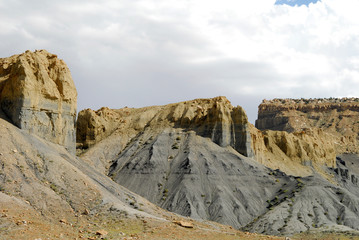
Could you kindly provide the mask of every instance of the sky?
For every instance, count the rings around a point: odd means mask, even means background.
[[[78,91],[78,110],[86,108],[98,109],[104,106],[115,108],[160,105],[199,98],[226,96],[233,105],[241,105],[246,111],[250,120],[253,124],[257,116],[257,108],[263,99],[286,98],[350,97],[359,95],[359,25],[359,0],[324,0],[311,2],[303,0],[253,0],[249,1],[227,0],[218,1],[207,0],[69,0],[56,1],[0,0],[0,59],[29,50],[44,49],[56,54],[68,64]]]
[[[317,0],[278,0],[274,3],[277,4],[286,4],[292,6],[298,5],[299,6],[304,5],[308,6],[311,3],[316,3],[319,1]]]

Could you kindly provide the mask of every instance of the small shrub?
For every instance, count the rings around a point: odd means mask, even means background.
[[[51,182],[50,187],[53,191],[57,193],[58,191],[58,189],[56,185],[52,183]]]

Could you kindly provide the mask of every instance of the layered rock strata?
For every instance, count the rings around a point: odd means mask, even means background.
[[[312,167],[320,168],[321,166],[334,167],[336,154],[333,143],[334,139],[331,135],[319,130],[307,130],[290,133],[279,131],[260,131],[248,122],[246,114],[241,107],[233,107],[224,96],[211,99],[198,99],[190,101],[162,106],[155,106],[138,109],[126,108],[113,110],[108,108],[102,108],[96,112],[90,109],[80,111],[77,124],[77,140],[80,148],[86,149],[107,139],[99,158],[90,157],[96,166],[103,166],[103,171],[109,168],[111,161],[118,156],[110,149],[115,148],[122,152],[135,138],[146,133],[155,136],[159,134],[166,128],[182,129],[186,131],[194,131],[197,135],[208,138],[213,142],[222,147],[231,147],[245,156],[252,157],[262,164],[274,169],[278,168],[289,174],[304,176],[309,175]],[[91,149],[87,155],[96,156]]]
[[[126,108],[114,110],[107,108],[102,108],[96,112],[90,109],[83,110],[79,113],[77,125],[77,142],[84,148],[91,146],[114,133],[121,134],[125,142],[146,128],[158,129],[162,129],[166,127],[181,128],[195,131],[198,135],[209,138],[214,142],[223,147],[231,146],[240,153],[246,156],[254,156],[252,151],[248,119],[243,109],[238,106],[234,108],[225,97],[217,97],[212,99],[200,99],[162,106],[157,106],[138,109]]]
[[[18,127],[52,142],[65,146],[71,152],[75,153],[75,131],[74,127],[76,115],[77,101],[77,93],[70,71],[64,62],[55,55],[44,50],[34,52],[28,51],[22,54],[0,59],[0,102],[1,108],[12,122]]]
[[[291,132],[296,132],[311,128],[318,128],[322,129],[327,133],[335,137],[335,147],[338,154],[348,152],[358,152],[359,128],[359,98],[331,98],[329,99],[275,99],[269,101],[265,100],[260,104],[258,112],[258,119],[256,122],[256,127],[261,130],[277,130]]]
[[[78,143],[88,150],[80,156],[99,170],[109,175],[114,181],[144,197],[159,206],[173,212],[190,217],[215,221],[251,231],[278,235],[310,230],[322,226],[331,229],[357,229],[358,210],[352,207],[358,203],[357,186],[351,183],[338,188],[338,171],[356,184],[354,174],[346,174],[344,168],[336,168],[335,136],[316,128],[292,132],[266,130],[261,132],[248,122],[244,111],[239,107],[233,107],[225,97],[218,97],[213,99],[199,99],[180,103],[136,109],[126,108],[115,110],[105,108],[95,111],[88,109],[80,112],[77,126]],[[356,194],[351,201],[342,202],[342,198],[348,198],[352,193]],[[320,204],[328,199],[332,199],[326,204]],[[349,193],[344,189],[354,189]]]
[[[289,174],[297,176],[306,176],[312,174],[313,167],[320,173],[323,167],[336,167],[336,161],[335,138],[330,134],[325,133],[322,129],[307,129],[290,133],[283,131],[273,131],[271,130],[261,131],[253,127],[251,129],[252,138],[253,143],[252,144],[256,160],[264,165],[273,169],[279,169]],[[324,171],[323,174],[325,176]]]

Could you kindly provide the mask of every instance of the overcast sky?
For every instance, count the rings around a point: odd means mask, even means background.
[[[103,106],[114,108],[159,105],[198,98],[207,98],[224,95],[235,105],[243,105],[252,123],[256,119],[258,106],[262,99],[281,98],[303,98],[358,96],[359,86],[359,0],[324,0],[320,1],[266,0],[252,0],[248,1],[228,0],[73,0],[52,1],[38,0],[0,0],[0,57],[6,57],[29,50],[46,49],[64,59],[71,71],[78,91],[78,109],[90,108],[97,109]]]

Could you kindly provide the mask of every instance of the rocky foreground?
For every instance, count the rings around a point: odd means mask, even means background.
[[[246,114],[240,106],[234,106],[224,97],[209,99],[199,99],[173,104],[135,109],[131,108],[114,109],[102,108],[96,111],[89,109],[81,111],[75,124],[77,93],[66,63],[44,50],[0,58],[0,239],[209,239],[283,239],[283,235],[296,239],[329,239],[340,236],[355,237],[359,229],[359,158],[357,154],[357,103],[356,99],[306,100],[275,100],[263,102],[259,108],[258,129],[248,122]]]

